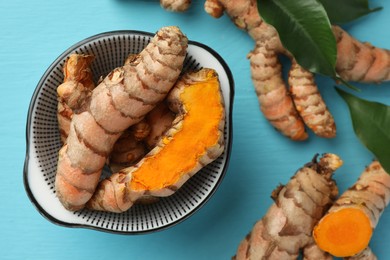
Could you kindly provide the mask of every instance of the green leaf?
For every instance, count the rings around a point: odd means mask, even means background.
[[[311,72],[333,77],[336,77],[335,68],[337,53],[336,43],[327,14],[323,6],[316,0],[258,0],[258,7],[260,15],[267,23],[272,25],[278,32],[283,45],[294,57],[300,65]]]
[[[336,87],[336,89],[339,94],[346,102],[349,108],[355,133],[360,140],[376,157],[386,171],[386,172],[390,173],[390,107],[378,102],[373,102],[361,99],[340,89]]]
[[[382,9],[382,7],[378,7],[371,9],[369,6],[368,0],[343,0],[339,1],[331,0],[318,0],[321,2],[325,9],[331,22],[331,23],[342,24],[347,23],[366,15],[377,11]]]

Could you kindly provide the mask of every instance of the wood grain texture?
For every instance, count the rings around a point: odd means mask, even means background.
[[[249,63],[245,56],[253,46],[253,42],[245,33],[238,30],[226,16],[216,21],[203,11],[203,1],[195,1],[186,14],[169,13],[161,9],[157,0],[61,1],[15,1],[0,1],[0,74],[2,97],[0,104],[0,161],[3,171],[0,186],[0,196],[4,198],[0,204],[0,239],[1,259],[115,259],[119,258],[136,259],[229,259],[235,252],[240,241],[272,203],[269,194],[280,183],[286,183],[295,170],[317,153],[331,152],[339,154],[345,163],[335,176],[341,191],[352,184],[364,167],[370,163],[372,156],[359,142],[353,133],[347,108],[334,90],[334,82],[320,77],[317,82],[330,110],[334,113],[338,131],[338,138],[331,140],[320,139],[311,135],[309,141],[297,143],[288,140],[276,132],[261,115],[250,77]],[[41,76],[54,59],[73,44],[91,35],[111,30],[130,29],[154,32],[163,26],[178,25],[189,39],[201,42],[216,50],[225,60],[232,70],[236,86],[233,116],[233,148],[229,169],[223,182],[209,202],[193,216],[184,222],[170,229],[152,234],[139,236],[121,236],[81,229],[70,229],[51,224],[38,213],[28,199],[23,186],[22,176],[25,151],[25,131],[27,112],[31,96]],[[358,39],[371,41],[375,45],[390,48],[390,31],[382,29],[384,24],[390,24],[390,2],[375,0],[372,4],[384,6],[383,10],[359,20],[346,28]],[[387,242],[390,238],[390,211],[386,210],[375,232],[371,247],[380,259],[390,255],[390,249]],[[363,91],[358,94],[368,99],[390,104],[390,83],[379,87],[358,85]]]

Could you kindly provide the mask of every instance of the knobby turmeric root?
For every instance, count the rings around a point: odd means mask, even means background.
[[[112,172],[118,172],[123,169],[134,165],[146,155],[155,145],[164,132],[172,125],[175,115],[168,107],[165,101],[163,101],[158,104],[146,115],[144,119],[125,130],[115,144],[108,160],[108,164]],[[137,65],[138,54],[130,54],[126,59],[124,65],[129,64],[133,66]],[[144,204],[154,202],[158,200],[156,197],[148,196],[137,201]]]
[[[188,40],[177,27],[164,27],[158,31],[156,35],[139,55],[137,65],[125,65],[114,70],[95,88],[80,113],[74,114],[71,122],[69,135],[65,145],[60,149],[55,184],[57,196],[65,207],[70,210],[77,210],[83,208],[85,204],[92,196],[98,183],[104,164],[116,141],[124,130],[138,122],[164,98],[177,80],[181,72],[186,52]]]
[[[327,138],[333,138],[336,134],[336,128],[334,120],[321,96],[316,84],[314,82],[314,75],[308,71],[305,70],[293,60],[288,77],[288,82],[290,86],[290,91],[292,99],[296,109],[306,125],[315,133],[319,136]]]
[[[146,138],[150,131],[150,127],[144,119],[125,130],[119,138],[114,145],[109,157],[109,164],[111,171],[116,172],[123,168],[131,166],[138,162],[148,151],[146,146],[143,141]]]
[[[287,185],[278,187],[271,195],[275,202],[269,209],[265,216],[259,221],[255,225],[252,230],[239,245],[235,259],[296,259],[302,249],[304,259],[332,259],[332,257],[318,248],[315,244],[312,237],[312,229],[317,222],[326,212],[338,195],[338,190],[335,182],[332,178],[333,172],[341,166],[342,162],[340,158],[333,154],[324,154],[317,163],[316,156],[313,161],[296,172]]]
[[[181,12],[185,11],[190,7],[191,1],[192,0],[160,0],[160,5],[164,8],[171,11]]]
[[[390,50],[378,48],[368,43],[362,43],[352,37],[346,32],[338,26],[332,26],[337,43],[337,50],[338,54],[336,68],[337,71],[342,78],[349,81],[363,82],[368,83],[378,83],[390,80]]]
[[[149,134],[145,137],[144,141],[149,150],[154,148],[160,139],[167,130],[171,127],[174,120],[176,116],[169,108],[166,102],[163,101],[159,104],[151,111],[146,115],[145,120],[150,127]]]
[[[100,183],[94,195],[87,205],[90,209],[118,212],[123,212],[129,209],[136,201],[144,196],[155,196],[159,197],[168,196],[172,194],[183,185],[186,181],[203,167],[214,160],[222,154],[224,147],[223,138],[225,117],[224,105],[217,74],[213,69],[203,69],[197,72],[186,73],[176,84],[166,99],[170,107],[177,115],[171,127],[158,142],[156,147],[134,166],[120,171]]]
[[[336,129],[333,117],[327,108],[319,92],[312,73],[308,72],[296,63],[292,56],[282,45],[276,30],[272,26],[265,23],[259,15],[256,0],[205,0],[205,11],[212,16],[217,18],[222,16],[225,11],[232,19],[236,26],[247,31],[255,42],[255,48],[249,54],[253,82],[260,104],[261,111],[271,124],[283,134],[294,140],[305,140],[308,136],[305,129],[306,124],[316,135],[328,138],[336,136]],[[382,82],[390,79],[390,51],[374,47],[367,43],[362,43],[353,38],[339,27],[333,25],[333,30],[336,38],[338,54],[336,70],[342,78],[349,81],[370,82]],[[279,53],[288,56],[292,61],[293,65],[290,70],[288,81],[290,88],[288,92],[286,85],[282,78],[281,65],[278,58]]]
[[[109,165],[112,172],[118,172],[123,169],[134,165],[156,146],[157,143],[164,133],[166,131],[172,126],[172,123],[175,118],[175,114],[169,109],[165,101],[161,102],[145,116],[145,118],[125,131],[120,137],[115,144],[109,158]]]
[[[144,143],[142,142],[150,132],[150,126],[144,118],[141,121],[131,126],[125,130],[114,145],[112,151],[108,160],[108,164],[112,172],[116,172],[122,169],[133,165],[139,161],[148,151]],[[125,61],[124,65],[136,66],[139,61],[139,54],[129,54]],[[154,107],[152,111],[155,109]]]
[[[377,260],[377,258],[375,254],[373,253],[371,249],[367,247],[367,248],[362,251],[354,256],[348,257],[343,258],[343,259],[348,260]]]
[[[145,116],[145,118],[138,123],[132,126],[124,132],[115,144],[110,156],[109,164],[112,172],[117,172],[124,168],[132,166],[138,162],[145,155],[152,149],[154,148],[159,140],[167,130],[171,127],[175,117],[175,113],[172,113],[165,101],[161,102]]]
[[[365,170],[355,184],[340,196],[340,197],[315,227],[313,233],[314,238],[317,244],[322,250],[326,251],[335,256],[342,257],[354,256],[367,248],[369,241],[383,211],[388,204],[390,199],[390,176],[384,170],[378,162],[374,160]]]
[[[93,77],[90,65],[94,59],[93,55],[71,54],[65,62],[63,69],[64,78],[64,82],[58,86],[57,91],[58,97],[57,116],[61,139],[62,143],[64,143],[69,133],[71,119],[73,114],[73,110],[77,110],[81,108],[92,90],[96,87],[93,81]]]
[[[264,115],[274,127],[293,140],[305,140],[308,136],[305,129],[304,124],[295,107],[291,97],[282,78],[282,68],[277,56],[277,52],[269,50],[267,48],[258,46],[248,56],[250,59],[252,78],[254,85],[260,104],[260,108]],[[312,86],[311,88],[317,88]]]

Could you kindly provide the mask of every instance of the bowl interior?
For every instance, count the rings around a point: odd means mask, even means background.
[[[207,46],[199,43],[190,41],[183,71],[205,67],[213,68],[218,72],[226,109],[226,121],[224,138],[226,144],[224,153],[212,163],[205,167],[182,186],[174,195],[164,198],[153,204],[136,204],[128,211],[120,214],[87,210],[87,209],[75,212],[70,212],[64,209],[56,197],[54,185],[58,154],[61,145],[56,116],[57,110],[57,100],[56,87],[63,82],[62,68],[66,59],[70,53],[94,54],[95,59],[92,65],[92,70],[96,81],[116,67],[122,66],[128,54],[140,52],[149,42],[153,35],[148,33],[136,31],[117,31],[97,35],[89,38],[73,46],[63,53],[47,70],[38,84],[31,101],[27,124],[27,152],[24,173],[25,188],[30,199],[40,213],[51,221],[57,224],[74,227],[86,227],[106,231],[123,233],[127,234],[145,232],[162,229],[182,221],[203,205],[215,191],[226,171],[231,147],[231,108],[234,92],[233,80],[230,70],[220,56]],[[103,179],[109,174],[109,170],[104,170],[102,175]]]

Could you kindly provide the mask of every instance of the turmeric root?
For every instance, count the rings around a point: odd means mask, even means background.
[[[113,150],[110,155],[109,165],[112,172],[118,172],[123,169],[134,165],[152,149],[154,148],[159,140],[163,135],[172,125],[172,123],[175,118],[175,115],[168,107],[165,101],[161,102],[145,116],[145,119],[127,129],[121,136],[115,144]]]
[[[283,134],[294,140],[300,141],[307,139],[308,135],[305,130],[304,124],[302,120],[299,116],[291,97],[282,78],[282,70],[281,65],[277,59],[276,52],[272,52],[266,48],[259,46],[249,54],[253,82],[260,104],[260,109],[271,124]]]
[[[390,59],[390,52],[370,45],[361,43],[350,36],[338,26],[333,26],[333,30],[336,38],[338,52],[337,56],[336,71],[341,75],[343,79],[350,81],[369,82],[378,82],[390,80],[390,67],[388,62]],[[266,52],[264,56],[269,59],[279,53],[287,55],[291,58],[291,54],[282,46],[276,31],[273,27],[265,23],[258,14],[257,7],[257,1],[253,0],[206,0],[205,8],[208,13],[215,17],[221,16],[224,10],[233,20],[238,27],[247,30],[250,36],[255,40],[256,46],[254,52],[258,52],[257,48],[264,48]],[[334,137],[336,133],[334,120],[321,97],[311,73],[302,68],[292,59],[293,66],[290,71],[289,82],[291,95],[294,99],[294,103],[305,124],[316,134],[323,137]],[[261,105],[262,99],[267,99],[266,97],[260,98],[269,88],[270,82],[264,80],[259,82],[254,81]],[[292,140],[296,138],[296,127],[292,127],[290,131],[285,128],[290,124],[277,124],[273,121],[270,122],[285,135],[292,137]],[[252,71],[252,78],[256,79],[264,73],[261,71],[265,69],[272,70],[265,65],[253,68],[252,60],[256,56],[251,54],[249,56],[251,61]],[[280,102],[278,106],[280,113],[280,119],[278,123],[284,119],[291,117],[291,109],[286,109],[285,103]],[[269,81],[277,82],[281,81],[278,70],[271,75],[279,75],[274,77]],[[268,116],[266,110],[265,117],[274,120],[274,115]],[[298,140],[305,139],[302,136]]]
[[[135,164],[148,152],[154,147],[158,140],[162,135],[163,131],[167,130],[170,126],[175,116],[173,112],[171,112],[165,102],[161,102],[147,114],[144,119],[132,126],[124,132],[115,144],[110,155],[109,165],[112,172],[117,172],[124,168],[129,167]],[[124,63],[129,65],[136,66],[137,64],[138,54],[129,54]]]
[[[144,119],[139,122],[131,127],[130,131],[131,131],[134,137],[137,141],[141,141],[145,139],[150,133],[151,129],[151,127],[148,122]],[[152,109],[151,113],[153,111]],[[148,115],[150,113],[149,111]]]
[[[166,102],[162,102],[146,115],[145,119],[147,123],[150,127],[150,131],[148,135],[145,139],[146,146],[150,149],[154,148],[160,139],[167,130],[171,127],[173,122],[175,118],[175,114],[169,108]]]
[[[378,48],[373,46],[369,43],[362,43],[352,37],[346,32],[338,26],[333,26],[333,30],[337,43],[337,50],[338,54],[336,66],[336,70],[344,80],[369,83],[378,83],[390,80],[390,51],[385,49]]]
[[[172,125],[172,123],[175,118],[175,114],[169,108],[165,101],[161,102],[144,117],[146,118],[132,126],[124,132],[115,144],[110,156],[110,162],[109,164],[112,172],[117,172],[124,168],[134,165],[147,153],[154,148],[159,140],[163,135]]]
[[[258,14],[257,3],[255,0],[242,0],[238,1],[224,0],[208,0],[205,5],[206,11],[216,18],[222,14],[220,10],[225,10],[239,28],[247,30],[249,34],[255,41],[255,48],[248,56],[250,60],[252,76],[256,92],[258,96],[261,109],[264,115],[276,129],[293,140],[305,140],[308,136],[305,130],[305,124],[318,136],[330,138],[335,136],[336,131],[333,117],[329,112],[323,100],[320,95],[312,74],[306,71],[298,65],[287,51],[283,48],[276,31],[273,27],[265,23]],[[284,54],[291,58],[294,65],[290,71],[289,83],[291,96],[286,89],[286,85],[282,78],[281,69],[281,65],[277,57],[278,54]],[[298,105],[294,102],[298,99],[301,101]],[[217,5],[217,13],[213,12]],[[311,98],[315,92],[315,99]],[[294,101],[291,97],[296,97]],[[209,6],[215,6],[211,8]]]
[[[83,208],[86,202],[90,199],[94,192],[107,158],[120,134],[130,126],[138,122],[157,104],[164,98],[177,80],[181,72],[186,51],[188,40],[177,27],[165,27],[160,29],[143,51],[139,55],[139,61],[136,66],[128,65],[114,69],[92,92],[91,97],[87,100],[83,110],[73,116],[70,127],[70,131],[66,144],[60,149],[55,184],[57,195],[64,207],[70,210],[77,210]]]
[[[148,150],[145,145],[142,141],[142,139],[138,139],[141,134],[141,129],[137,128],[145,124],[145,120],[143,120],[124,131],[114,145],[111,153],[109,159],[109,165],[112,171],[116,172],[123,168],[125,168],[135,164],[146,154]],[[144,130],[148,133],[150,130]],[[139,131],[135,133],[136,130],[140,130]]]
[[[312,229],[317,222],[325,213],[337,197],[338,191],[336,184],[332,177],[333,172],[341,166],[342,162],[340,158],[333,154],[324,154],[317,163],[316,156],[312,161],[296,172],[286,186],[280,186],[272,193],[272,197],[275,202],[269,209],[265,216],[259,221],[255,225],[252,230],[239,245],[235,259],[296,259],[302,249],[305,259],[332,259],[329,255],[317,248],[312,237]]]
[[[110,168],[112,172],[116,172],[122,169],[133,165],[139,161],[148,151],[145,145],[142,141],[144,139],[149,135],[150,127],[144,118],[141,121],[133,125],[124,131],[115,144],[110,155],[108,162]],[[136,66],[138,63],[139,54],[129,54],[125,61],[124,65]]]
[[[160,0],[160,5],[164,8],[171,11],[182,12],[186,11],[190,6],[191,2],[191,0]]]
[[[298,112],[307,126],[315,132],[319,136],[327,138],[333,138],[336,134],[336,126],[333,118],[326,106],[317,87],[314,83],[314,75],[311,73],[305,70],[294,61],[293,60],[288,77],[288,83],[289,83],[293,101]]]
[[[71,54],[65,62],[63,69],[64,77],[64,83],[58,86],[57,90],[58,98],[57,116],[61,139],[62,143],[64,143],[69,133],[71,119],[73,114],[73,110],[79,110],[88,96],[95,86],[92,73],[90,66],[94,58],[92,55],[75,54]]]
[[[203,167],[221,155],[224,149],[223,136],[225,117],[223,101],[217,74],[213,69],[203,69],[199,71],[185,74],[177,83],[167,98],[171,110],[177,113],[172,126],[159,141],[156,147],[150,152],[135,166],[124,169],[104,180],[100,183],[94,195],[87,205],[90,209],[118,212],[123,212],[127,210],[140,198],[151,195],[159,197],[168,196],[172,194],[183,185],[186,181]],[[207,99],[207,105],[203,102]]]
[[[376,256],[368,246],[367,248],[362,251],[359,253],[351,257],[348,257],[342,259],[349,260],[377,260],[377,258]]]
[[[277,32],[272,26],[265,23],[259,15],[256,0],[206,0],[204,6],[207,13],[214,17],[219,18],[225,12],[239,28],[246,30],[255,42],[255,49],[247,56],[250,60],[253,83],[260,103],[260,107],[264,115],[276,129],[293,140],[305,140],[308,136],[304,129],[306,124],[317,136],[329,138],[336,136],[336,129],[333,117],[327,108],[319,92],[312,73],[307,71],[297,64],[290,53],[282,46]],[[337,42],[337,48],[338,52],[336,70],[345,80],[364,82],[382,82],[390,79],[390,51],[374,47],[367,43],[362,43],[351,37],[339,27],[333,25],[333,29]],[[285,90],[286,86],[282,78],[281,65],[277,58],[278,54],[287,55],[292,61],[293,65],[289,74],[289,91]]]
[[[367,248],[369,241],[383,211],[388,204],[390,199],[390,177],[378,162],[374,161],[368,166],[354,185],[341,195],[325,216],[321,219],[314,229],[313,234],[315,240],[317,244],[322,250],[326,251],[335,256],[342,257],[354,256]]]

